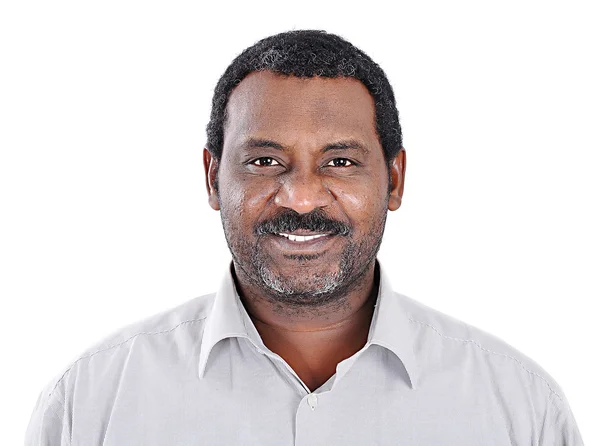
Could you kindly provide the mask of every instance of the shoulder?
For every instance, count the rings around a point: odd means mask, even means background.
[[[434,398],[440,395],[451,398],[455,401],[468,401],[471,407],[484,408],[488,416],[495,414],[504,421],[513,438],[537,439],[536,444],[544,445],[569,444],[582,444],[580,434],[564,392],[548,372],[532,359],[498,337],[462,321],[429,307],[406,296],[396,293],[408,320],[415,356],[419,369],[419,380],[421,387],[421,396]]]
[[[463,365],[465,373],[489,374],[499,386],[503,384],[512,385],[518,384],[531,390],[537,389],[538,397],[544,399],[557,398],[560,402],[565,398],[562,389],[547,371],[531,358],[498,337],[467,323],[425,305],[404,295],[396,293],[401,302],[409,321],[413,335],[415,352],[419,354],[425,362],[434,355],[439,359],[458,366],[459,371]]]
[[[175,307],[122,327],[85,350],[49,381],[39,395],[28,425],[26,435],[26,444],[70,444],[75,396],[86,398],[96,395],[94,410],[100,410],[100,406],[105,400],[97,395],[103,395],[110,400],[124,371],[131,366],[135,371],[147,361],[158,360],[153,364],[167,363],[191,347],[198,345],[203,333],[204,322],[213,305],[215,293],[194,298]]]
[[[107,349],[109,350],[139,337],[160,336],[168,334],[181,328],[185,329],[189,325],[201,323],[205,320],[209,313],[214,301],[215,294],[213,293],[197,297],[177,306],[140,320],[125,326],[119,329],[85,350],[81,357],[93,355]]]
[[[48,399],[54,393],[61,394],[60,387],[67,376],[80,366],[103,368],[108,365],[117,365],[121,362],[119,358],[125,359],[136,347],[168,343],[170,348],[177,348],[177,344],[188,343],[194,343],[201,338],[205,321],[213,305],[215,294],[213,293],[197,297],[175,307],[147,317],[120,328],[92,345],[77,356],[74,360],[52,379],[45,389],[48,393]]]

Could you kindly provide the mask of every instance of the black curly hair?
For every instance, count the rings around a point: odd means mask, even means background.
[[[214,92],[210,120],[207,126],[207,149],[218,162],[222,154],[227,103],[232,90],[251,72],[267,70],[282,75],[306,78],[318,76],[330,78],[345,77],[352,77],[363,83],[373,97],[375,105],[376,129],[388,166],[392,159],[402,150],[402,132],[393,91],[383,70],[366,54],[339,36],[318,30],[294,30],[267,37],[252,45],[235,58],[218,81]]]

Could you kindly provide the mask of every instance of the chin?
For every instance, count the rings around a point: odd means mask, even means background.
[[[275,271],[264,266],[258,270],[263,285],[271,296],[278,296],[289,303],[298,300],[298,303],[307,305],[312,299],[321,303],[329,297],[335,294],[346,287],[348,279],[347,275],[342,271],[324,271],[311,273],[310,269],[304,269],[299,273],[298,269],[291,269],[287,274],[281,271]]]

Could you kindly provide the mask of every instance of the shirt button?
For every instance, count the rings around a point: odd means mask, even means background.
[[[307,400],[308,404],[313,412],[316,408],[318,403],[318,398],[314,393],[310,393],[308,396]]]

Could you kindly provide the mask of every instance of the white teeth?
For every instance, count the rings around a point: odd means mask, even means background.
[[[279,233],[279,235],[287,238],[292,241],[297,241],[302,242],[311,240],[317,238],[322,237],[328,235],[326,234],[320,234],[304,236],[283,233]]]

